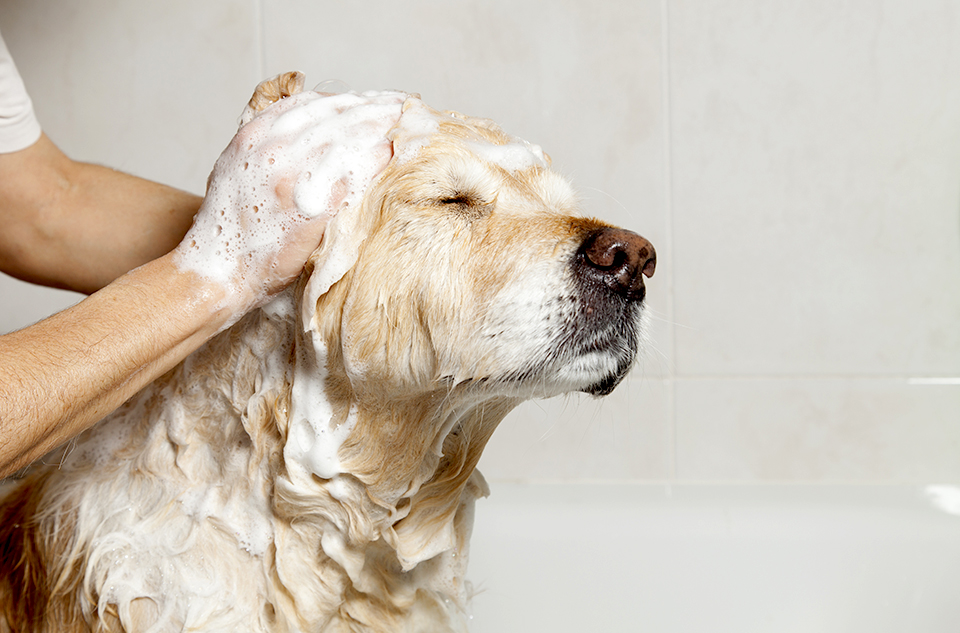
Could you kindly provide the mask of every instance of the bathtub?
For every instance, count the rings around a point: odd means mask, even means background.
[[[648,632],[653,633],[953,633],[960,632],[960,488],[947,486],[530,484],[491,482],[491,497],[478,501],[468,574],[473,584],[472,633]]]

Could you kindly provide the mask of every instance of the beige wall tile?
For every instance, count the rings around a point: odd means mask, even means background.
[[[679,380],[676,393],[677,475],[680,480],[755,482],[783,481],[848,482],[901,482],[926,483],[960,480],[960,386],[913,385],[902,379],[786,378]]]
[[[480,462],[479,469],[490,481],[503,480],[535,481],[540,480],[664,480],[672,477],[671,383],[636,375],[624,382],[608,397],[600,399],[578,394],[522,404],[503,421],[491,440]]]
[[[960,85],[960,13],[953,4],[892,1],[859,3],[721,3],[672,1],[669,18],[677,341],[677,368],[684,375],[825,373],[890,374],[960,372]]]

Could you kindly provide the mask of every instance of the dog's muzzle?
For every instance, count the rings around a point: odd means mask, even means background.
[[[640,336],[640,315],[645,293],[644,276],[651,277],[656,269],[656,253],[651,243],[636,233],[618,228],[602,228],[591,232],[585,237],[572,261],[573,274],[579,288],[579,311],[575,326],[568,339],[570,346],[586,357],[602,354],[607,357],[609,365],[602,376],[582,390],[597,396],[607,395],[623,380],[637,355]]]

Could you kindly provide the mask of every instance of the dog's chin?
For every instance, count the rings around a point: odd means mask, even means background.
[[[501,394],[525,399],[548,398],[572,392],[581,392],[600,397],[608,395],[622,382],[634,364],[637,351],[635,345],[620,345],[607,349],[572,352],[568,351],[563,360],[556,359],[535,363],[523,371],[486,382]]]
[[[604,333],[580,342],[574,346],[578,357],[572,364],[579,381],[570,391],[578,391],[599,397],[609,395],[624,379],[634,364],[637,356],[641,329],[640,319],[634,318],[624,321]]]
[[[570,391],[580,391],[598,397],[608,396],[624,379],[633,365],[636,355],[634,349],[620,349],[617,354],[611,354],[610,364],[611,368],[599,373],[598,377],[587,378],[582,385]]]
[[[590,386],[579,390],[590,395],[598,397],[606,396],[613,392],[616,387],[623,381],[628,371],[629,366],[621,372],[607,376],[598,382]]]

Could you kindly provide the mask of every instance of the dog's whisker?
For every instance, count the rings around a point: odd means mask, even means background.
[[[599,188],[593,187],[585,187],[584,190],[592,191],[600,194],[604,197],[610,200],[618,207],[622,210],[629,212],[629,209],[617,198],[605,190]]]

